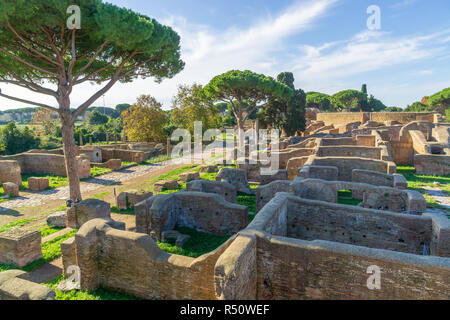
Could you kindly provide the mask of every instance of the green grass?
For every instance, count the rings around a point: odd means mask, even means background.
[[[108,168],[94,167],[91,168],[91,173],[90,177],[95,177],[107,174],[112,172],[112,170]]]
[[[173,180],[179,179],[180,174],[184,173],[184,172],[196,167],[198,166],[196,165],[188,165],[190,166],[185,166],[168,172],[159,176],[155,177],[151,179],[147,180],[139,186],[139,189],[141,189],[149,191],[153,191],[153,185],[157,182],[170,179]]]
[[[91,292],[84,290],[73,290],[68,292],[64,292],[56,289],[59,283],[65,279],[61,275],[50,282],[42,283],[50,288],[55,291],[55,296],[56,300],[141,300],[141,299],[128,295],[106,289],[101,288]]]
[[[244,193],[238,192],[237,201],[238,204],[249,207],[248,208],[248,211],[256,213],[256,196],[254,195],[248,195]]]
[[[431,196],[426,193],[425,187],[429,187],[434,188],[438,187],[442,192],[448,196],[450,196],[450,175],[442,176],[419,175],[415,173],[415,168],[411,166],[397,166],[397,172],[403,175],[406,179],[408,183],[408,189],[415,190],[421,193],[425,198],[427,202],[427,206],[430,208],[442,210],[450,213],[450,210],[447,208],[441,205]],[[435,185],[435,182],[439,183],[439,185]]]
[[[159,155],[161,156],[154,157],[147,160],[142,163],[143,164],[155,164],[171,160],[172,158],[171,156],[165,155]]]
[[[361,200],[353,199],[352,195],[352,191],[348,190],[342,190],[338,191],[338,203],[341,204],[347,205],[358,206],[361,202]]]
[[[419,175],[415,173],[415,167],[405,166],[397,166],[397,173],[401,174],[405,177],[408,182],[408,189],[416,190],[423,193],[424,189],[423,188],[424,186],[429,187],[437,187],[433,184],[438,181],[439,185],[439,188],[445,193],[450,196],[450,175],[444,176]]]
[[[41,232],[41,237],[44,238],[59,231],[65,229],[63,228],[47,226],[45,226],[39,229]]]
[[[119,214],[130,215],[134,215],[135,213],[134,207],[133,209],[118,209],[117,206],[112,206],[111,209],[111,213]]]
[[[110,192],[104,192],[97,194],[90,197],[88,198],[91,199],[101,199],[106,196],[112,193]]]
[[[0,233],[5,232],[15,227],[21,227],[26,225],[36,220],[33,218],[26,218],[28,219],[23,219],[14,221],[4,225],[0,226]]]
[[[22,174],[22,185],[21,190],[24,190],[28,189],[28,178],[33,177],[47,178],[49,181],[49,186],[47,189],[49,190],[68,185],[68,181],[67,177],[57,176],[53,175],[37,174]]]
[[[194,230],[189,228],[183,227],[179,227],[174,229],[183,234],[189,235],[190,238],[185,244],[182,248],[177,247],[172,244],[166,243],[158,243],[158,246],[164,251],[168,253],[186,256],[196,258],[202,255],[210,252],[216,249],[230,238],[230,236],[222,236],[210,234]]]

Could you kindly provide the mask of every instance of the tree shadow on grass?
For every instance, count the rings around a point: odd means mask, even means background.
[[[24,215],[20,213],[21,212],[11,209],[5,208],[0,205],[0,216],[7,216],[20,217]]]

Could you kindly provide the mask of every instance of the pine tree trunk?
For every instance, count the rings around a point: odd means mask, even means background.
[[[62,129],[62,135],[63,145],[67,175],[69,184],[70,194],[70,199],[76,203],[82,200],[78,172],[77,154],[74,136],[74,122],[72,119],[72,115],[70,110],[66,110],[61,113]]]

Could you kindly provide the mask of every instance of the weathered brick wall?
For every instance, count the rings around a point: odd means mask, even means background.
[[[341,124],[345,124],[355,122],[359,122],[363,123],[370,119],[370,115],[368,113],[356,112],[349,112],[351,113],[344,112],[341,112],[337,113],[318,113],[317,116],[317,121],[323,121],[326,125]]]
[[[412,143],[413,148],[415,153],[424,154],[431,154],[431,147],[426,140],[422,132],[417,130],[410,130],[409,133],[411,137]]]
[[[10,264],[19,267],[23,267],[29,263],[39,259],[42,257],[41,242],[41,235],[40,231],[25,229],[27,228],[14,228],[0,234],[0,264]]]
[[[147,299],[174,299],[178,300],[199,299],[211,300],[216,298],[214,282],[214,268],[218,258],[234,239],[234,237],[214,251],[196,259],[175,255],[168,254],[160,250],[156,244],[148,235],[118,230],[111,228],[103,220],[95,219],[85,224],[75,236],[77,262],[81,272],[81,285],[82,289],[96,290],[99,286]]]
[[[357,136],[356,137],[356,141],[357,145],[362,146],[372,147],[376,146],[376,137],[373,135],[359,135]]]
[[[291,180],[295,179],[297,177],[299,168],[305,165],[309,158],[310,157],[307,156],[303,157],[296,157],[292,158],[287,161],[286,169],[288,172],[288,179]]]
[[[36,283],[29,281],[29,274],[23,271],[19,270],[9,270],[0,273],[0,300],[55,300],[55,292],[47,286]]]
[[[246,299],[254,300],[257,296],[257,270],[256,266],[257,262],[256,252],[257,246],[257,237],[253,235],[238,236],[222,254],[217,261],[215,268],[215,283],[216,297],[219,299],[233,300]]]
[[[201,192],[217,194],[224,198],[227,201],[231,203],[237,203],[237,192],[236,188],[232,185],[226,182],[213,181],[205,180],[196,180],[187,183],[186,188],[187,191],[197,192]]]
[[[393,160],[397,165],[412,165],[413,163],[414,152],[411,141],[391,141],[391,148],[392,152]]]
[[[369,210],[355,206],[347,206],[304,199],[296,197],[289,197],[287,227],[287,233],[288,237],[306,240],[324,240],[395,251],[418,254],[422,254],[424,243],[428,248],[431,242],[432,220],[426,217],[397,214],[392,212],[373,210]]]
[[[291,181],[274,181],[266,185],[260,186],[256,189],[256,207],[257,213],[269,202],[273,199],[276,193],[281,192],[286,192],[291,193],[293,192],[291,186]]]
[[[274,152],[270,155],[274,156],[278,156],[279,158],[279,168],[282,169],[287,169],[287,165],[288,161],[292,158],[295,158],[309,156],[315,153],[315,149],[309,148],[304,148],[292,149],[288,148],[288,149],[281,151],[277,153]]]
[[[64,155],[43,153],[23,153],[12,156],[8,156],[9,159],[15,159],[19,164],[21,168],[21,173],[34,174],[51,174],[59,176],[67,176],[66,168],[65,164]],[[90,176],[90,162],[88,158],[81,157],[77,157],[78,165],[78,172],[80,178],[86,178]]]
[[[280,299],[278,300],[314,299],[449,299],[450,260],[438,257],[426,257],[342,244],[323,241],[315,241],[311,242],[279,237],[258,237],[257,262],[257,299],[263,300]],[[373,264],[381,268],[381,290],[368,290],[367,285],[368,274],[366,269]]]
[[[433,122],[434,118],[433,113],[425,113],[405,112],[374,112],[370,114],[370,120],[378,122],[393,121],[397,121],[404,124],[408,123],[413,121],[422,120]]]
[[[422,154],[418,154],[414,156],[414,165],[418,174],[433,175],[437,175],[442,176],[450,174],[450,155],[434,155]]]
[[[102,158],[103,162],[113,159],[119,159],[126,162],[131,162],[142,163],[145,159],[145,153],[142,151],[126,150],[120,149],[102,148],[104,147],[101,148],[102,152]]]
[[[220,196],[216,194],[197,192],[179,192],[167,195],[160,195],[154,196],[136,205],[135,209],[136,215],[136,227],[137,231],[149,234],[157,240],[161,240],[161,232],[167,230],[171,230],[178,226],[183,227],[188,227],[214,234],[225,235],[230,235],[239,231],[246,227],[248,223],[248,211],[247,207],[231,203],[226,201]]]
[[[356,141],[351,137],[345,137],[341,138],[323,138],[317,139],[318,141],[317,145],[320,146],[352,146],[356,144]]]
[[[324,146],[318,147],[316,155],[319,157],[326,157],[330,156],[337,157],[355,157],[373,159],[381,159],[381,148],[376,147],[358,146],[344,146]]]
[[[327,166],[333,166],[338,167],[339,171],[339,180],[344,181],[351,181],[352,177],[352,169],[361,169],[368,170],[377,171],[385,173],[395,173],[396,168],[394,163],[381,160],[370,159],[360,158],[352,157],[354,158],[342,157],[322,157],[310,156],[308,160],[304,165]]]
[[[6,182],[10,182],[20,186],[22,185],[21,170],[20,163],[14,160],[3,160],[1,161],[0,162],[0,184],[2,184]]]

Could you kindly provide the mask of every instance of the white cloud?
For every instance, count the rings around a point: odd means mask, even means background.
[[[402,0],[404,1],[397,2],[389,6],[390,8],[397,9],[403,8],[413,4],[417,1],[415,0]]]
[[[316,46],[304,46],[300,47],[301,52],[291,70],[294,70],[297,79],[306,79],[301,83],[309,87],[322,86],[331,82],[342,82],[350,76],[378,70],[437,56],[440,53],[445,54],[449,49],[439,40],[444,36],[450,34],[450,29],[424,36],[393,38],[388,32],[364,31],[355,35],[349,40],[323,44]]]
[[[126,101],[132,103],[139,94],[151,94],[164,103],[166,107],[170,106],[171,98],[175,93],[179,84],[195,82],[205,84],[214,76],[232,69],[248,69],[258,72],[276,75],[280,63],[275,57],[275,52],[283,51],[285,37],[303,32],[312,27],[317,20],[325,14],[337,0],[318,0],[305,3],[297,2],[275,17],[268,16],[255,22],[246,29],[233,27],[223,31],[216,30],[208,26],[192,24],[182,17],[176,16],[170,16],[165,19],[160,19],[161,23],[171,26],[181,37],[182,58],[186,63],[186,67],[182,72],[172,79],[166,80],[161,84],[155,84],[151,79],[135,81],[131,84],[117,84],[106,95],[106,106],[113,106],[118,103]],[[74,106],[81,104],[88,97],[98,90],[98,86],[87,84],[74,89],[72,96],[72,102]],[[54,106],[55,101],[31,94],[25,90],[8,86],[9,90],[14,90],[18,96],[25,96],[36,101],[50,103]],[[103,105],[103,100],[99,99],[94,105]],[[5,106],[4,100],[0,100],[0,104]],[[128,1],[122,1],[121,4],[126,5]],[[16,102],[10,105],[17,106]]]

